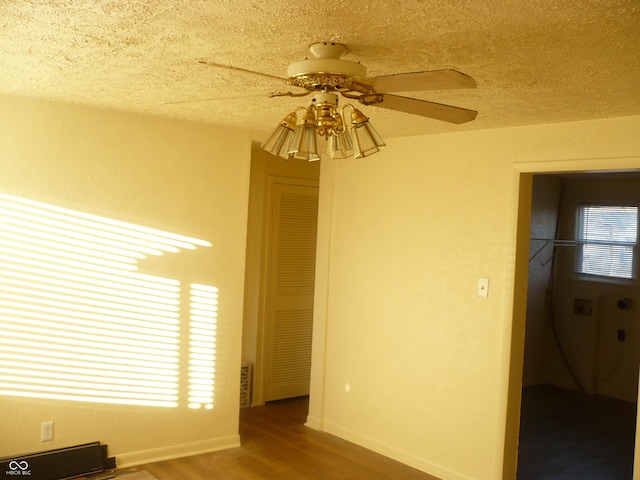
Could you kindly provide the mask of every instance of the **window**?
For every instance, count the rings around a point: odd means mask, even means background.
[[[578,232],[577,237],[578,241],[576,271],[582,274],[624,279],[631,279],[635,277],[635,251],[637,242],[638,224],[638,206],[602,205],[581,205],[578,210]]]

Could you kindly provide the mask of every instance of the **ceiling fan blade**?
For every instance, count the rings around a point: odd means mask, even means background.
[[[475,119],[478,112],[473,110],[417,99],[388,94],[384,94],[382,103],[373,103],[374,106],[422,116],[455,124],[459,124],[471,121]]]
[[[397,92],[431,90],[457,89],[468,88],[477,88],[477,83],[473,78],[463,73],[449,69],[447,70],[429,71],[391,75],[367,78],[360,82],[372,87],[376,93]]]
[[[257,75],[286,83],[287,79],[271,75],[242,68],[238,67],[211,62],[202,60],[200,60],[199,63],[209,66],[220,68],[252,74]]]
[[[236,95],[221,97],[211,97],[186,100],[171,101],[162,103],[163,105],[186,104],[191,103],[220,101],[239,100],[253,98],[264,98],[287,97],[300,97],[309,95],[311,92],[306,90],[302,92],[273,92],[269,94]]]
[[[236,96],[214,97],[202,98],[186,100],[171,101],[167,102],[163,102],[162,105],[166,105],[183,104],[203,102],[225,101],[232,100],[240,100],[248,98],[267,98],[272,95],[258,94],[251,94],[253,95]]]
[[[302,92],[274,92],[270,94],[269,95],[270,98],[281,97],[285,96],[288,97],[301,97],[309,95],[311,92],[310,90],[306,90]]]

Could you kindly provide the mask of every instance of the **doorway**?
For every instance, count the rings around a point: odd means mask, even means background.
[[[258,406],[281,396],[296,396],[308,391],[308,369],[306,364],[310,363],[312,311],[308,306],[312,303],[315,279],[313,273],[315,253],[315,238],[320,162],[308,162],[300,160],[285,160],[265,152],[255,143],[252,148],[245,272],[245,287],[242,344],[242,362],[252,372],[248,380],[247,405]],[[276,337],[280,340],[276,344],[267,341]],[[294,358],[288,362],[285,357]],[[307,385],[302,391],[300,385]]]
[[[637,403],[638,371],[638,338],[635,325],[640,318],[638,311],[618,311],[616,298],[629,296],[640,300],[639,282],[613,282],[597,278],[579,278],[574,272],[576,250],[575,235],[575,211],[578,204],[588,202],[615,204],[622,202],[640,202],[640,177],[635,173],[557,174],[532,175],[526,318],[524,324],[524,357],[521,374],[522,383],[517,478],[523,480],[546,478],[619,478],[632,479]],[[629,327],[634,334],[627,335]]]

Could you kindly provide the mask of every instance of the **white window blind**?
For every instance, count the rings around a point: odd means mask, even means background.
[[[635,273],[634,267],[638,228],[638,206],[581,205],[578,211],[578,243],[576,269],[578,273],[616,278],[629,279],[633,278]]]
[[[20,396],[81,401],[172,407],[177,405],[180,397],[179,389],[181,284],[174,279],[144,274],[138,271],[138,262],[149,255],[159,255],[211,245],[205,241],[75,211],[0,193],[0,395]]]

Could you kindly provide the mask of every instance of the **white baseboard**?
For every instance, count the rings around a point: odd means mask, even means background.
[[[350,430],[331,422],[325,422],[325,431],[380,454],[434,476],[451,480],[474,480],[473,478],[465,476],[458,472],[452,471],[442,466],[427,461],[412,454],[394,448],[377,440]]]
[[[200,441],[157,448],[126,453],[116,454],[117,466],[121,468],[131,467],[137,465],[156,462],[217,451],[238,447],[240,446],[240,435],[233,435],[229,436]]]
[[[306,420],[305,425],[306,426],[315,430],[320,431],[322,430],[322,420],[317,417],[308,415]]]

